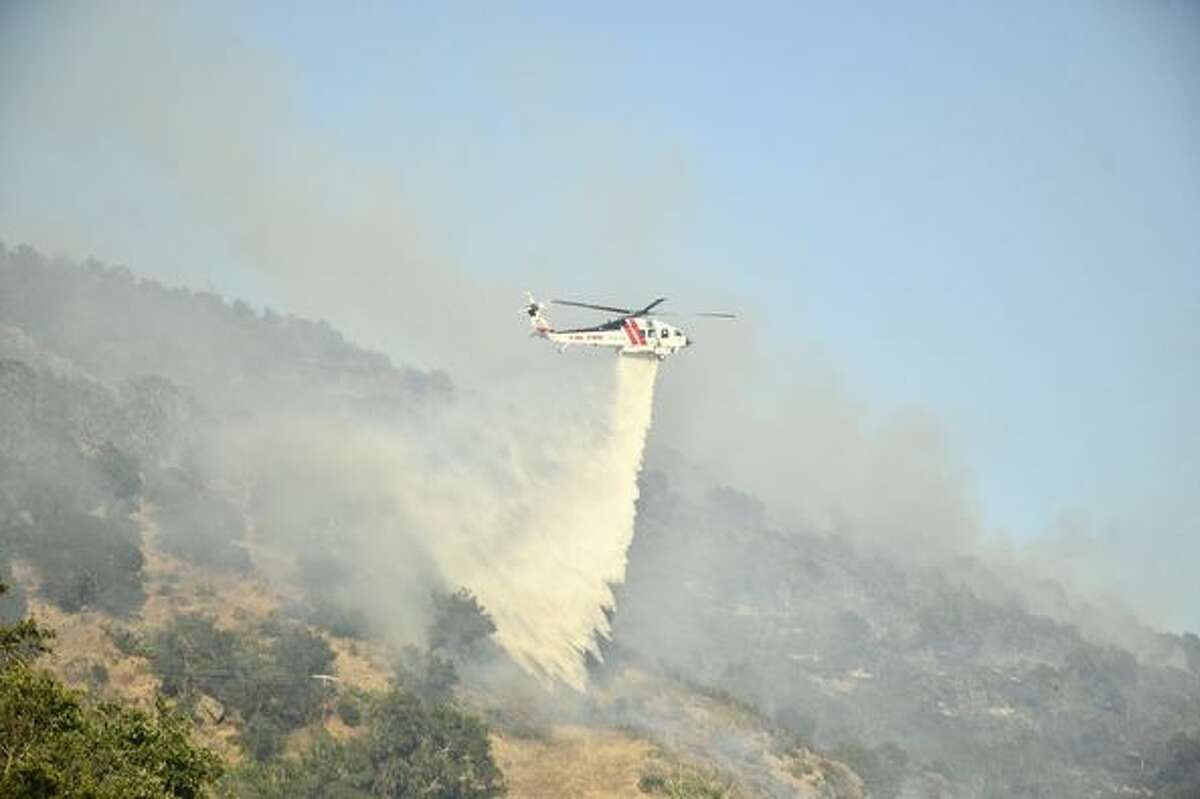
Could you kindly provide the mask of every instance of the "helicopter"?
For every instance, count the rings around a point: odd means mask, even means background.
[[[596,326],[561,330],[553,328],[543,313],[547,305],[538,301],[528,291],[523,309],[529,318],[532,329],[531,335],[549,340],[557,345],[560,352],[573,345],[615,349],[618,355],[656,358],[661,361],[694,343],[681,329],[656,318],[666,314],[656,310],[667,299],[661,296],[639,310],[559,299],[550,300],[553,304],[582,308],[619,314],[614,318]],[[732,319],[737,315],[721,312],[688,314],[697,317]]]

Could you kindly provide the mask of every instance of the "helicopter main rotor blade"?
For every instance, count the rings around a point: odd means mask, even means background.
[[[571,301],[554,299],[550,302],[561,305],[584,308],[617,313],[625,315],[632,315],[636,312],[630,309]]]
[[[661,316],[685,316],[733,319],[737,316],[731,313],[719,312],[683,313],[654,311],[668,298],[661,297],[639,310],[566,300],[556,299],[550,301],[555,304],[616,313],[628,317]]]
[[[652,315],[658,316],[678,318],[685,317],[700,317],[730,319],[736,319],[737,315],[732,313],[718,312],[695,312],[691,313],[681,312],[660,312]]]
[[[655,300],[639,311],[633,313],[634,316],[642,316],[649,315],[654,308],[666,301],[666,297],[660,297]]]

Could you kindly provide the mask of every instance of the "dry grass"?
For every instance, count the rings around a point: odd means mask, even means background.
[[[647,741],[617,730],[592,729],[572,726],[553,727],[548,740],[516,739],[496,734],[492,735],[493,753],[508,782],[510,797],[560,797],[601,798],[643,797],[637,786],[638,780],[656,761],[655,747]]]
[[[52,652],[41,662],[69,685],[90,690],[103,697],[120,699],[145,709],[152,708],[161,684],[145,657],[124,654],[117,648],[108,632],[114,621],[110,615],[93,611],[65,613],[54,606],[41,600],[31,590],[29,600],[30,613],[55,632]],[[226,762],[235,763],[242,757],[235,739],[239,729],[229,719],[219,723],[200,717],[195,726],[195,740],[215,750]],[[97,665],[107,671],[107,681],[102,685],[95,685],[91,675]]]
[[[335,670],[343,685],[371,692],[386,690],[392,674],[387,648],[376,643],[340,638],[324,634],[335,654]]]
[[[143,707],[151,707],[160,684],[158,678],[153,675],[145,658],[126,656],[117,649],[105,629],[111,618],[105,614],[89,611],[76,614],[68,614],[32,596],[29,600],[30,613],[56,632],[51,654],[43,661],[44,665],[68,683],[76,686],[89,687],[89,676],[94,666],[100,666],[107,670],[109,680],[97,691],[102,695],[119,696]]]
[[[161,686],[146,657],[120,651],[109,632],[125,627],[145,638],[179,614],[190,612],[211,616],[223,629],[247,630],[260,624],[282,608],[289,590],[259,578],[212,572],[157,550],[153,525],[142,515],[146,602],[138,615],[124,624],[101,612],[65,613],[37,598],[36,573],[21,564],[14,564],[14,579],[26,588],[31,613],[58,633],[46,665],[68,682],[149,708]],[[520,724],[492,734],[493,753],[507,780],[511,797],[644,797],[638,781],[648,775],[700,774],[704,747],[677,740],[670,755],[633,730],[576,726],[544,726],[517,713],[533,733],[523,736]],[[680,723],[704,737],[704,729],[756,727],[762,719],[725,696],[659,680],[643,680],[648,684],[624,685],[628,694],[675,706]],[[344,690],[384,691],[391,678],[389,649],[378,643],[334,637],[321,630],[336,655],[334,668]],[[772,757],[760,765],[795,786],[798,796],[825,797],[838,788],[850,788],[846,795],[855,796],[855,777],[830,768],[829,762],[808,752],[783,759]],[[217,722],[203,713],[197,713],[196,738],[233,765],[242,759],[235,718]],[[290,734],[284,750],[293,754],[309,746],[315,730],[321,726],[336,738],[345,740],[363,731],[346,725],[338,716],[332,699],[322,723]],[[106,672],[107,680],[97,687],[97,675]],[[486,708],[487,698],[472,697]],[[727,796],[744,795],[733,788]]]
[[[174,616],[186,612],[198,612],[213,616],[217,626],[227,629],[250,626],[261,622],[280,608],[283,600],[281,587],[269,584],[262,578],[210,571],[161,552],[156,545],[158,532],[150,514],[144,509],[138,516],[142,529],[144,564],[143,569],[148,597],[140,613],[143,624],[148,627],[162,627]]]

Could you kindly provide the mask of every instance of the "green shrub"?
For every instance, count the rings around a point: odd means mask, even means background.
[[[730,787],[715,777],[706,776],[687,769],[677,769],[669,774],[658,771],[651,771],[638,779],[638,788],[642,793],[669,797],[673,799],[725,799],[731,795]]]
[[[0,774],[0,796],[198,797],[223,771],[218,756],[191,743],[188,721],[159,703],[154,714],[110,702],[90,704],[80,693],[67,688],[49,673],[21,668],[0,670],[0,729],[5,730],[2,746],[7,752],[6,768]]]
[[[152,714],[114,702],[93,702],[79,692],[66,687],[51,673],[29,667],[26,663],[46,648],[47,633],[28,620],[17,626],[0,626],[0,759],[6,764],[0,774],[0,796],[25,797],[75,796],[85,797],[178,797],[192,799],[202,796],[222,773],[221,761],[214,753],[192,743],[190,723],[159,700]],[[0,595],[7,590],[0,582]]]

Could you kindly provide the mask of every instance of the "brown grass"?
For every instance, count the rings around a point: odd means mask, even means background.
[[[601,798],[643,797],[637,786],[638,780],[655,761],[655,747],[647,741],[616,730],[594,729],[572,726],[553,727],[548,740],[514,739],[498,734],[492,735],[493,753],[507,780],[511,797],[560,797]]]
[[[174,616],[183,612],[198,612],[213,616],[218,627],[229,629],[253,625],[264,620],[282,606],[281,586],[269,584],[259,577],[213,572],[162,552],[157,548],[157,529],[150,514],[144,508],[137,518],[142,527],[144,563],[143,569],[148,597],[140,613],[143,624],[148,627],[162,627]]]
[[[336,656],[334,667],[337,675],[344,686],[370,691],[386,691],[392,672],[387,648],[377,643],[345,639],[326,634],[325,636]]]
[[[53,650],[42,663],[69,684],[79,687],[87,687],[89,671],[97,664],[108,670],[108,683],[99,690],[101,696],[119,696],[145,708],[153,705],[160,683],[150,670],[148,661],[144,658],[124,656],[113,644],[105,629],[111,618],[106,614],[89,611],[76,614],[68,614],[33,596],[29,596],[30,614],[55,631],[56,636],[52,643]]]

